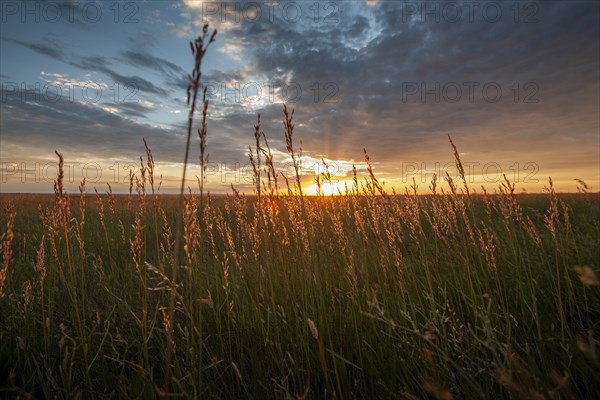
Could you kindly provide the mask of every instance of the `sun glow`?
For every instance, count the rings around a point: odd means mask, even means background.
[[[319,192],[318,186],[315,181],[312,185],[307,187],[304,191],[307,195],[319,195],[332,196],[342,195],[346,194],[346,188],[350,193],[353,189],[355,183],[351,180],[334,180],[331,182],[323,182],[321,185],[321,191]]]

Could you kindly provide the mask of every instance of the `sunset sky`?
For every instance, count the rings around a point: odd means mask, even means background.
[[[597,192],[600,187],[600,13],[597,1],[489,2],[345,1],[247,2],[159,1],[91,2],[82,0],[62,2],[2,1],[0,50],[1,112],[0,128],[1,192],[51,192],[56,170],[55,149],[64,155],[67,166],[67,189],[73,192],[84,175],[100,192],[109,182],[116,191],[127,192],[128,169],[138,167],[145,137],[152,149],[159,174],[163,174],[163,192],[175,192],[181,172],[187,120],[186,88],[193,61],[188,42],[200,33],[204,20],[219,32],[203,63],[203,80],[210,92],[208,147],[211,162],[207,186],[214,193],[226,193],[232,185],[248,193],[252,192],[247,153],[252,142],[257,112],[281,168],[289,167],[282,125],[282,104],[295,109],[295,139],[303,142],[306,190],[310,192],[314,172],[322,171],[322,159],[329,164],[341,188],[354,164],[364,172],[363,147],[370,153],[376,174],[390,188],[402,193],[415,177],[420,192],[426,192],[432,173],[456,175],[448,133],[458,148],[474,188],[497,189],[502,172],[517,183],[517,191],[541,192],[550,175],[559,191],[576,191],[575,178],[584,180]],[[198,138],[193,135],[189,186],[196,189]]]

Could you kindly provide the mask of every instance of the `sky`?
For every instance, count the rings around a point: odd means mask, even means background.
[[[4,1],[0,3],[0,193],[52,192],[57,170],[56,150],[64,155],[66,188],[74,192],[84,176],[88,187],[106,191],[108,182],[115,192],[128,192],[129,171],[139,174],[140,156],[145,156],[143,137],[152,149],[162,193],[177,192],[183,165],[187,122],[186,88],[193,63],[189,42],[200,34],[204,22],[219,30],[202,63],[202,80],[209,96],[207,189],[214,193],[228,193],[232,185],[243,192],[252,193],[251,169],[247,155],[258,113],[278,165],[287,176],[292,176],[283,130],[283,104],[294,111],[294,138],[298,147],[302,140],[303,184],[306,193],[315,192],[314,177],[328,168],[334,177],[326,190],[335,192],[351,179],[352,164],[362,176],[366,172],[363,149],[368,151],[376,175],[389,191],[403,192],[415,182],[420,193],[426,192],[433,173],[458,178],[448,134],[458,148],[471,188],[496,191],[504,175],[516,184],[517,192],[542,192],[551,176],[558,191],[575,192],[580,178],[595,191],[600,189],[600,3],[593,1],[365,1],[141,1],[76,1]],[[192,137],[187,186],[197,191],[199,143],[196,133]],[[196,114],[194,132],[201,118]]]

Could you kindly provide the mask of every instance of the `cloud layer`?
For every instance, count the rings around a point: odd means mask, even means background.
[[[134,89],[137,102],[101,100],[95,103],[61,98],[52,102],[27,94],[33,85],[13,85],[23,81],[12,63],[2,63],[2,159],[8,155],[47,154],[58,146],[89,157],[130,157],[140,152],[141,136],[149,137],[159,160],[175,164],[181,159],[186,114],[185,89],[192,59],[183,36],[206,20],[220,32],[206,59],[203,79],[209,88],[210,107],[209,140],[211,159],[226,164],[244,163],[258,112],[262,115],[263,127],[275,149],[284,150],[281,109],[283,101],[296,109],[296,131],[308,156],[360,162],[364,146],[378,163],[376,168],[393,183],[401,186],[405,163],[432,163],[452,159],[447,142],[448,133],[472,162],[496,162],[506,167],[531,162],[539,166],[539,177],[553,175],[565,184],[576,176],[598,185],[599,143],[599,4],[592,2],[560,2],[520,3],[474,2],[293,2],[275,7],[249,2],[185,2],[173,4],[140,5],[140,24],[111,32],[122,40],[111,45],[101,41],[85,51],[74,51],[84,45],[67,38],[67,32],[98,32],[109,23],[53,26],[55,34],[41,24],[34,35],[11,34],[10,21],[2,31],[3,55],[52,60],[60,69],[53,71],[77,79],[92,76],[110,88]],[[227,190],[222,182],[214,181],[213,190]],[[43,69],[24,81],[38,79]],[[539,191],[542,184],[529,186]]]

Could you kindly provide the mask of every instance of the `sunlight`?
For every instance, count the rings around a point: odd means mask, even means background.
[[[332,181],[331,184],[328,182],[324,182],[321,186],[321,190],[323,195],[328,196],[337,196],[341,193],[342,195],[346,193],[346,187],[348,188],[348,192],[352,190],[354,183],[352,180],[339,180],[337,181]],[[318,195],[318,187],[315,181],[313,184],[308,187],[304,190],[307,195],[313,196]]]

